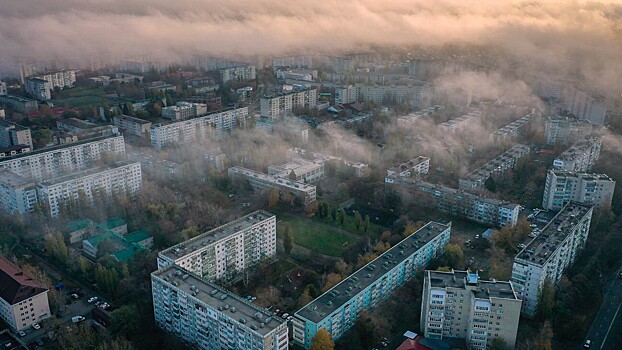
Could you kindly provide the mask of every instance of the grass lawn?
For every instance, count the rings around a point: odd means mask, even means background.
[[[79,88],[75,88],[63,90],[59,93],[57,98],[51,101],[57,106],[62,106],[66,103],[71,107],[76,107],[78,108],[91,105],[97,105],[101,104],[102,99],[106,92],[101,88],[77,87]]]
[[[322,226],[316,225],[310,220],[302,218],[286,216],[279,219],[283,222],[288,222],[291,226],[294,239],[294,243],[322,254],[332,256],[340,256],[343,249],[347,244],[354,243],[355,239],[337,231],[330,230]],[[279,232],[282,228],[282,224],[279,228]]]
[[[339,225],[338,220],[333,222],[332,217],[321,218],[315,217],[313,219],[324,223],[332,226],[339,227],[354,234],[363,236],[378,237],[385,231],[389,229],[384,227],[370,222],[370,226],[365,233],[363,229],[363,225],[362,223],[358,231],[356,228],[355,221],[353,216],[347,215],[346,216],[343,227]]]

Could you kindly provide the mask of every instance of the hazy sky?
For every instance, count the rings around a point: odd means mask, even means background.
[[[80,60],[92,57],[116,58],[146,55],[159,59],[194,53],[219,55],[236,54],[274,54],[358,50],[374,45],[440,44],[458,42],[497,45],[517,55],[551,67],[562,65],[597,72],[602,75],[621,58],[622,50],[622,0],[613,1],[535,0],[530,1],[500,0],[465,1],[461,0],[298,0],[294,1],[260,0],[50,0],[0,0],[0,71],[14,70],[16,61],[43,58],[54,58]]]

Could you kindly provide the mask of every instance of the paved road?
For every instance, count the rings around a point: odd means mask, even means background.
[[[622,348],[622,279],[616,277],[611,283],[605,295],[600,309],[586,337],[592,341],[590,349],[605,350],[617,350]]]

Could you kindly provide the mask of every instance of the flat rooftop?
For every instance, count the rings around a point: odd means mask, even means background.
[[[293,189],[300,190],[307,192],[315,187],[315,186],[292,180],[285,178],[280,177],[276,175],[271,175],[263,173],[258,172],[253,170],[241,167],[236,167],[229,168],[228,172],[229,170],[234,172],[243,174],[249,177],[252,177],[276,184],[288,187]]]
[[[65,182],[71,181],[80,178],[104,172],[134,164],[141,164],[138,162],[131,163],[129,162],[120,161],[111,166],[108,166],[88,169],[64,175],[47,180],[40,183],[43,186],[50,186]]]
[[[0,170],[0,184],[16,189],[21,187],[34,186],[34,182],[29,180],[10,171],[4,170]]]
[[[519,158],[529,153],[530,151],[530,147],[522,144],[518,144],[494,158],[465,176],[463,179],[472,180],[476,180],[485,178],[487,179],[490,175],[493,172],[507,164],[517,160]]]
[[[152,275],[164,280],[187,293],[197,299],[207,304],[252,329],[259,334],[264,336],[283,324],[285,320],[258,306],[242,298],[179,267],[174,264],[168,267],[152,273]]]
[[[173,246],[160,252],[159,254],[173,260],[180,258],[204,247],[214,242],[221,240],[239,232],[247,229],[256,224],[274,217],[275,215],[262,210],[259,210],[241,217],[235,220],[213,229],[193,238]]]
[[[212,117],[224,112],[243,109],[249,107],[242,107],[238,108],[229,107],[215,111],[210,111],[205,114],[198,115],[192,118],[181,120],[169,120],[165,118],[160,122],[152,124],[151,128],[166,127],[175,124],[179,123],[181,125],[186,122],[195,120],[203,118],[207,118]]]
[[[125,120],[135,123],[142,124],[150,124],[151,122],[146,120],[131,116],[125,115],[116,115],[118,116],[114,116],[114,118]]]
[[[12,128],[19,131],[26,130],[30,129],[29,128],[10,121],[4,119],[0,119],[0,125],[1,127],[5,127]]]
[[[414,179],[406,178],[399,178],[398,182],[404,183],[408,183],[416,189],[425,189],[425,192],[439,191],[446,194],[455,196],[460,195],[466,199],[475,200],[497,206],[513,209],[519,205],[517,204],[492,198],[487,198],[458,189],[448,187],[441,185],[436,185],[428,182],[422,181],[418,181]]]
[[[516,258],[522,259],[540,265],[544,265],[553,252],[557,250],[562,242],[564,242],[570,231],[574,230],[587,214],[591,213],[593,207],[575,202],[570,202],[558,212],[532,241],[528,243],[526,247],[517,254]]]
[[[429,275],[431,287],[440,288],[451,288],[462,289],[473,288],[474,296],[480,299],[497,298],[502,298],[518,300],[512,285],[509,281],[489,281],[478,279],[476,284],[467,284],[468,271],[455,271],[451,272],[433,271],[426,271],[426,279]],[[476,274],[470,273],[472,276]]]
[[[390,168],[389,171],[400,172],[401,172],[419,165],[425,162],[429,162],[430,161],[430,157],[423,156],[419,156],[415,158],[414,158]]]
[[[430,222],[412,234],[372,261],[308,304],[295,313],[297,315],[316,323],[321,321],[387,273],[392,268],[399,264],[417,251],[426,244],[449,228],[449,225],[434,222]]]
[[[558,177],[574,177],[583,179],[587,181],[604,181],[613,182],[615,181],[605,174],[587,173],[576,172],[561,170],[556,170],[552,169],[548,171],[555,173],[554,174]]]
[[[107,136],[96,137],[76,142],[39,149],[9,157],[1,158],[0,163],[7,161],[21,158],[30,157],[47,153],[61,150],[88,144],[100,141],[107,139],[117,138],[118,137],[123,138],[123,136],[111,135],[105,135]]]

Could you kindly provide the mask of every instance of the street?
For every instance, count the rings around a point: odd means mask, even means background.
[[[620,349],[622,345],[622,279],[615,276],[610,286],[603,298],[603,302],[599,311],[594,321],[591,326],[585,339],[591,340],[591,349],[606,350],[611,350]]]

